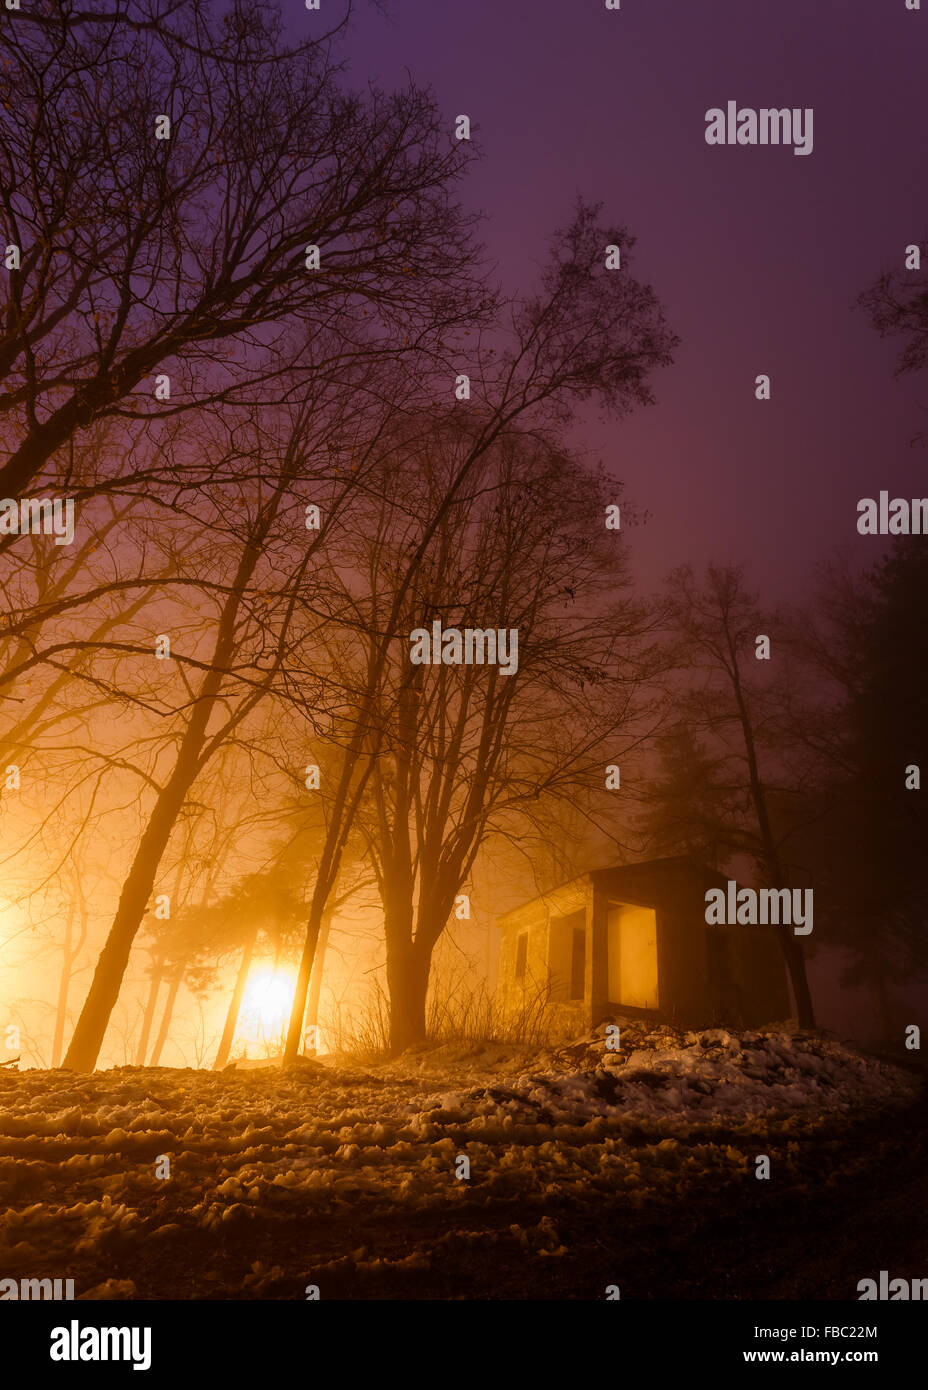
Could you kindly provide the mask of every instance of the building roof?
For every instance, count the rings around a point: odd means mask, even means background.
[[[697,905],[697,892],[701,899],[709,888],[726,888],[728,878],[692,856],[679,855],[589,870],[573,879],[517,906],[497,919],[498,925],[504,929],[523,914],[527,907],[552,900],[563,893],[588,881],[600,889],[620,894],[632,903],[666,911],[681,907],[681,899],[686,894],[686,906]]]

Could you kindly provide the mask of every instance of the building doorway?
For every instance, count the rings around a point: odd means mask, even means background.
[[[607,918],[607,969],[609,1002],[644,1009],[659,1008],[656,913],[653,909],[625,904],[609,903]]]

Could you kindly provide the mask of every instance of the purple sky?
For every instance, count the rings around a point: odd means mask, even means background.
[[[856,501],[883,488],[901,496],[925,496],[926,451],[907,442],[928,424],[917,403],[928,396],[922,383],[891,378],[895,347],[879,339],[854,299],[891,262],[901,265],[904,246],[927,232],[924,97],[928,67],[928,7],[912,13],[896,0],[624,0],[620,12],[606,12],[603,0],[391,0],[389,17],[362,6],[348,45],[354,86],[372,75],[388,86],[403,82],[405,70],[432,87],[449,120],[465,111],[476,125],[484,157],[464,185],[465,200],[489,215],[483,236],[507,288],[530,286],[550,229],[565,222],[575,193],[603,201],[605,219],[626,223],[638,239],[635,274],[653,283],[682,342],[674,367],[656,377],[658,404],[621,426],[592,421],[581,436],[626,484],[630,500],[653,513],[648,527],[634,534],[635,569],[650,584],[679,561],[742,560],[767,597],[796,597],[813,567],[836,545],[849,545],[863,561],[877,558],[882,541],[856,536]],[[733,99],[741,106],[814,108],[814,150],[807,158],[783,148],[706,146],[705,111]],[[756,403],[753,378],[763,371],[772,377],[772,400]]]

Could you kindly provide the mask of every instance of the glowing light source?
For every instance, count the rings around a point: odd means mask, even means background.
[[[295,976],[291,971],[262,968],[251,975],[245,990],[237,1035],[241,1041],[262,1042],[275,1042],[280,1039],[288,1023],[295,987]]]

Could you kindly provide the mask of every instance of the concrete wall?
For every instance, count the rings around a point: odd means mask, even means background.
[[[586,970],[590,969],[589,917],[592,895],[589,879],[576,880],[499,918],[501,934],[498,981],[496,999],[501,1012],[514,1024],[534,1010],[547,998],[552,1037],[568,1037],[588,1027],[588,1013],[585,1001],[569,1001],[570,957],[565,942],[565,934],[551,931],[551,921],[583,911],[587,918]],[[519,936],[527,935],[526,971],[522,981],[516,979],[515,971]]]

